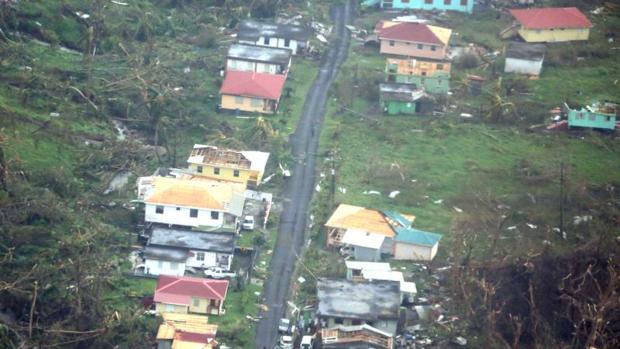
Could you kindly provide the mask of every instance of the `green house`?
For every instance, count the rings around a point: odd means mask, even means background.
[[[425,93],[424,89],[419,88],[415,85],[409,84],[404,84],[382,83],[380,86],[380,103],[383,111],[389,115],[408,114],[431,114],[434,106],[434,101],[432,97]]]
[[[598,102],[588,106],[579,106],[572,108],[567,104],[565,102],[564,107],[568,122],[568,127],[578,127],[608,130],[615,130],[616,126],[616,120],[620,114],[620,110],[617,103],[606,101],[600,103]]]

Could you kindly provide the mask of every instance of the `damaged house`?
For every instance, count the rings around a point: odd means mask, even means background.
[[[291,64],[291,51],[286,49],[282,49],[239,44],[234,44],[229,47],[226,59],[226,71],[241,71],[262,73],[287,75]]]
[[[276,74],[260,73],[249,71],[236,71],[232,70],[226,72],[225,78],[219,91],[221,99],[220,108],[228,110],[272,114],[277,111],[280,100],[286,79],[286,75]]]
[[[519,42],[509,42],[506,48],[505,73],[514,73],[525,74],[535,76],[539,76],[542,70],[546,47],[544,44],[530,44]]]
[[[432,97],[425,93],[424,89],[417,88],[416,85],[408,84],[382,83],[380,86],[380,104],[383,111],[389,115],[408,114],[431,114],[434,107],[434,101]]]
[[[289,24],[275,24],[256,22],[258,21],[245,20],[240,23],[237,38],[238,43],[260,46],[280,48],[287,49],[291,51],[293,55],[300,54],[308,47],[308,43],[311,32],[311,29],[301,26]]]
[[[617,103],[608,101],[604,101],[585,106],[570,106],[565,103],[564,106],[564,112],[567,118],[569,127],[589,128],[612,131],[616,129],[618,117],[620,116],[620,105]]]

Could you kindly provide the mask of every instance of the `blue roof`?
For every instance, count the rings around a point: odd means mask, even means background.
[[[418,245],[427,246],[433,246],[438,243],[442,236],[441,234],[434,233],[422,231],[414,228],[396,228],[396,235],[394,238],[395,241],[400,242]]]
[[[401,214],[394,211],[382,211],[383,214],[390,219],[397,222],[403,227],[410,227],[413,222],[409,220],[403,216]],[[396,229],[399,227],[394,227],[392,228]]]

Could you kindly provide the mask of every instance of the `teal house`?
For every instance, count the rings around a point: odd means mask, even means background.
[[[389,115],[410,114],[431,114],[434,107],[434,99],[424,92],[424,89],[417,88],[416,85],[408,84],[400,84],[382,83],[380,86],[380,101],[383,112]]]
[[[378,4],[381,8],[389,10],[393,9],[402,10],[427,10],[450,11],[457,11],[461,12],[472,13],[474,4],[474,0],[365,0],[362,4],[366,6],[370,6]]]
[[[618,103],[606,101],[602,102],[598,102],[588,106],[580,106],[572,108],[565,103],[564,107],[568,122],[568,127],[577,127],[598,129],[607,130],[615,130],[616,126],[616,121],[620,115],[620,109]]]

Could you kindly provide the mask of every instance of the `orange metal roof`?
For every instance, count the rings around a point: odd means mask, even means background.
[[[340,204],[329,219],[325,225],[332,228],[345,229],[357,229],[372,233],[380,234],[390,237],[395,236],[395,233],[390,223],[383,213],[377,210],[345,204]],[[405,217],[413,221],[416,217],[407,215],[402,215]]]
[[[234,192],[240,192],[237,185],[233,183],[212,181],[199,181],[162,177],[153,177],[153,190],[151,195],[147,197],[144,201],[151,204],[163,204],[219,210],[223,211],[227,209],[225,205],[231,202]]]

